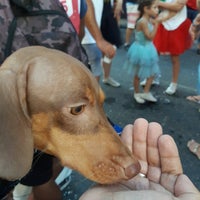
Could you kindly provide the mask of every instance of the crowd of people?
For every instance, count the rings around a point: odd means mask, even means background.
[[[191,22],[187,16],[186,0],[181,0],[177,1],[171,0],[162,1],[152,0],[126,1],[127,17],[127,26],[124,46],[127,50],[127,60],[126,65],[132,69],[134,74],[133,80],[134,92],[133,96],[137,103],[142,104],[148,101],[156,103],[157,100],[150,91],[154,80],[161,73],[158,65],[159,55],[170,55],[172,68],[172,77],[169,86],[164,92],[169,95],[174,95],[177,91],[180,66],[180,55],[190,48],[194,40],[199,38],[200,24],[200,16],[196,13]],[[130,199],[134,196],[134,198],[140,200],[147,199],[147,193],[150,199],[160,199],[164,197],[168,200],[174,198],[195,200],[200,198],[199,192],[187,176],[183,174],[181,162],[176,145],[171,137],[163,135],[161,126],[156,123],[149,123],[143,119],[138,119],[134,124],[126,126],[121,137],[124,143],[130,148],[131,152],[135,152],[140,160],[142,167],[141,174],[129,181],[118,184],[114,186],[99,186],[91,189],[82,196],[80,200],[109,199],[119,200],[123,198]],[[88,65],[99,83],[103,74],[102,82],[113,87],[119,87],[120,83],[111,77],[112,60],[116,55],[116,51],[123,43],[120,33],[119,24],[120,16],[123,11],[123,0],[118,0],[114,1],[108,0],[76,0],[72,1],[60,0],[54,0],[60,2],[71,21],[74,27],[88,58]],[[50,160],[50,166],[54,161],[59,169],[54,169],[54,174],[38,186],[37,184],[30,188],[25,188],[27,193],[25,197],[21,197],[18,199],[40,200],[47,199],[51,200],[61,199],[61,193],[58,187],[53,183],[57,175],[62,169],[56,160]],[[188,148],[200,159],[200,144],[193,140],[188,142]],[[200,66],[199,64],[198,83],[198,95],[186,97],[188,100],[200,103]],[[142,150],[137,144],[141,138],[145,147]],[[165,160],[166,157],[170,160],[176,159],[170,166]],[[143,92],[140,92],[140,82],[144,80],[144,84]],[[145,151],[152,143],[154,146],[154,150]],[[147,136],[153,132],[157,135],[153,138]],[[6,196],[5,199],[10,200],[12,196]],[[132,34],[134,34],[134,41],[131,41]],[[151,191],[153,186],[156,191]],[[139,133],[143,135],[139,139]],[[170,146],[165,146],[166,142]],[[152,164],[156,160],[155,166]],[[166,192],[160,192],[161,189]]]
[[[141,6],[145,3],[141,1],[138,6],[138,9],[141,13],[137,20],[135,28],[135,39],[133,43],[130,47],[128,51],[128,59],[130,67],[134,67],[134,75],[135,77],[133,83],[135,91],[134,92],[134,97],[137,103],[143,104],[146,101],[157,102],[156,98],[149,92],[154,78],[159,75],[158,58],[157,52],[160,55],[169,55],[171,59],[172,69],[172,76],[171,81],[168,87],[164,92],[169,95],[173,95],[176,93],[178,80],[180,69],[180,55],[190,48],[192,44],[192,40],[189,32],[189,28],[191,24],[190,20],[187,18],[186,1],[174,1],[168,0],[166,1],[157,1],[153,4],[146,4],[141,11]],[[138,83],[141,79],[145,79],[144,89],[144,93],[139,93],[138,88]],[[141,49],[141,54],[139,50],[134,52],[134,46],[136,46],[135,49]],[[152,24],[153,28],[146,28]],[[144,20],[147,23],[143,26],[140,24],[144,24]],[[146,50],[150,47],[150,43],[152,48],[148,50]],[[132,63],[130,62],[132,59]]]

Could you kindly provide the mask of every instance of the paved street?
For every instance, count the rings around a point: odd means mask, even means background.
[[[184,171],[192,180],[198,189],[200,189],[200,160],[187,149],[187,141],[193,138],[199,142],[200,142],[200,104],[190,102],[185,99],[188,95],[196,95],[197,73],[197,66],[200,59],[200,55],[196,55],[196,47],[194,46],[181,56],[181,70],[178,89],[177,93],[173,96],[169,96],[162,93],[166,89],[170,82],[171,76],[171,67],[170,58],[167,56],[160,56],[160,66],[162,74],[160,81],[160,85],[152,87],[152,93],[158,98],[158,102],[154,104],[152,103],[145,103],[144,105],[140,105],[135,102],[133,98],[132,81],[132,75],[123,68],[123,64],[125,61],[126,51],[122,48],[118,49],[117,54],[113,62],[112,72],[112,76],[121,83],[121,88],[115,88],[101,84],[106,95],[105,110],[108,116],[116,123],[122,126],[132,122],[136,119],[140,117],[146,118],[149,121],[155,121],[160,123],[163,127],[164,133],[169,134],[175,139],[179,149]],[[73,173],[71,183],[64,192],[65,199],[70,200],[76,200],[92,183],[76,173]],[[124,35],[124,30],[121,31]]]

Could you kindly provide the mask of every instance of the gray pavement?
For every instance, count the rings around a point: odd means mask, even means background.
[[[117,54],[113,61],[112,76],[121,83],[121,87],[115,88],[105,85],[101,83],[103,89],[106,95],[106,99],[104,107],[107,114],[113,121],[123,127],[125,125],[132,122],[136,119],[142,117],[150,121],[154,121],[158,122],[162,125],[164,133],[171,135],[175,140],[178,146],[183,167],[184,173],[188,175],[199,190],[200,188],[200,160],[187,149],[187,141],[193,138],[200,143],[200,104],[187,101],[186,98],[189,95],[196,95],[197,73],[197,66],[200,59],[200,55],[196,55],[196,46],[194,45],[191,49],[185,52],[181,57],[181,69],[177,93],[173,96],[169,96],[163,93],[169,84],[171,77],[171,64],[169,56],[160,56],[160,67],[162,75],[159,86],[155,86],[152,88],[152,92],[158,99],[158,103],[145,103],[144,105],[140,105],[135,102],[133,98],[132,81],[132,75],[123,68],[123,65],[125,61],[126,51],[122,48],[118,49]],[[64,191],[64,199],[70,200],[74,200],[78,199],[80,195],[92,185],[94,184],[75,172],[72,173],[72,181],[68,187]],[[122,33],[124,36],[124,29],[122,29]]]

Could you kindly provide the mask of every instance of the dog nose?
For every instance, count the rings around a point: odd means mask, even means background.
[[[128,166],[124,169],[126,177],[129,179],[137,175],[140,171],[141,166],[140,166],[139,162],[137,162]]]

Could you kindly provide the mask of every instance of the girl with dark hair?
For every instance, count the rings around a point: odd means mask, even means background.
[[[133,87],[134,85],[134,98],[136,102],[141,104],[147,101],[156,102],[157,100],[150,91],[151,85],[155,75],[159,73],[158,60],[158,56],[156,48],[154,46],[152,41],[156,33],[158,25],[158,22],[155,21],[155,17],[157,17],[159,11],[156,0],[143,0],[139,2],[138,9],[140,13],[139,17],[136,23],[135,36],[135,40],[128,50],[127,57],[129,66],[132,66],[134,70]],[[144,89],[143,93],[139,93],[139,86],[140,80],[144,80],[142,79],[147,79]]]

